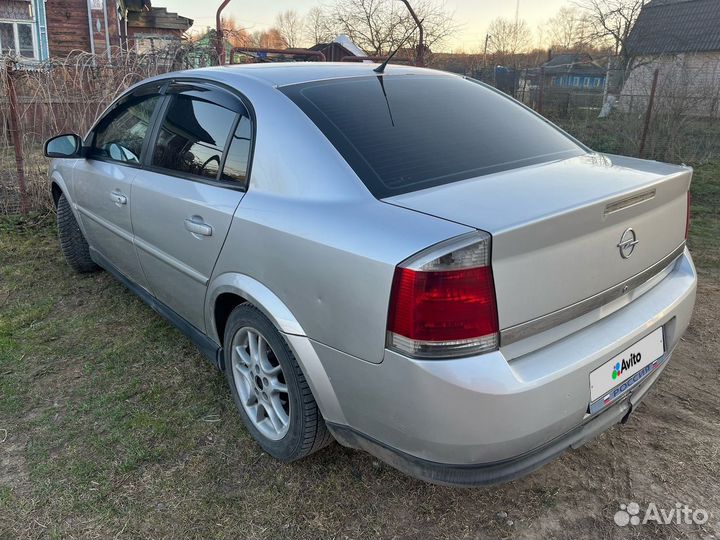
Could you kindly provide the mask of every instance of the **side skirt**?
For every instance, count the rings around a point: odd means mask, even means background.
[[[114,276],[120,282],[139,297],[155,311],[179,330],[192,341],[207,360],[217,368],[222,370],[224,365],[223,348],[179,315],[171,308],[153,296],[145,289],[130,280],[101,254],[90,247],[90,255],[94,262]]]

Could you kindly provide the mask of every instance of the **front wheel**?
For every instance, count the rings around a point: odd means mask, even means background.
[[[242,304],[234,309],[227,322],[225,333],[225,373],[235,402],[245,425],[256,440],[267,453],[280,460],[288,462],[302,458],[326,446],[332,439],[301,369],[284,339],[268,318],[251,304]]]
[[[76,220],[69,203],[64,194],[61,194],[57,203],[56,215],[57,227],[61,250],[69,266],[79,273],[86,273],[100,270],[91,258],[88,244]]]

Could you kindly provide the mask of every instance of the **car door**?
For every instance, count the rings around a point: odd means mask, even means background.
[[[235,94],[207,83],[175,83],[167,89],[167,97],[152,137],[144,168],[138,172],[133,185],[132,219],[136,251],[150,289],[154,296],[195,327],[204,331],[204,301],[209,279],[226,237],[235,211],[244,194],[251,148],[252,123],[248,110]]]
[[[158,85],[141,89],[119,100],[96,125],[86,140],[86,157],[77,161],[73,177],[74,199],[89,245],[118,271],[140,286],[148,288],[134,247],[131,220],[132,196],[132,183],[140,169],[143,153],[155,113],[162,99]]]

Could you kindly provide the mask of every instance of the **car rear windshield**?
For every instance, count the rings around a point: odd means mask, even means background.
[[[319,128],[354,170],[375,197],[382,198],[523,166],[579,155],[586,152],[579,144],[541,118],[500,93],[477,82],[457,77],[433,75],[386,75],[311,82],[280,88]]]

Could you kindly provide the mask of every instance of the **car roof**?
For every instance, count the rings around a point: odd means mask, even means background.
[[[257,81],[276,87],[284,86],[321,80],[378,75],[373,70],[379,64],[367,62],[274,62],[268,63],[229,65],[195,69],[165,74],[162,78],[181,75],[190,76],[205,77],[230,84],[244,78],[251,78]],[[451,76],[451,74],[430,69],[391,64],[386,67],[384,75],[429,74]]]

